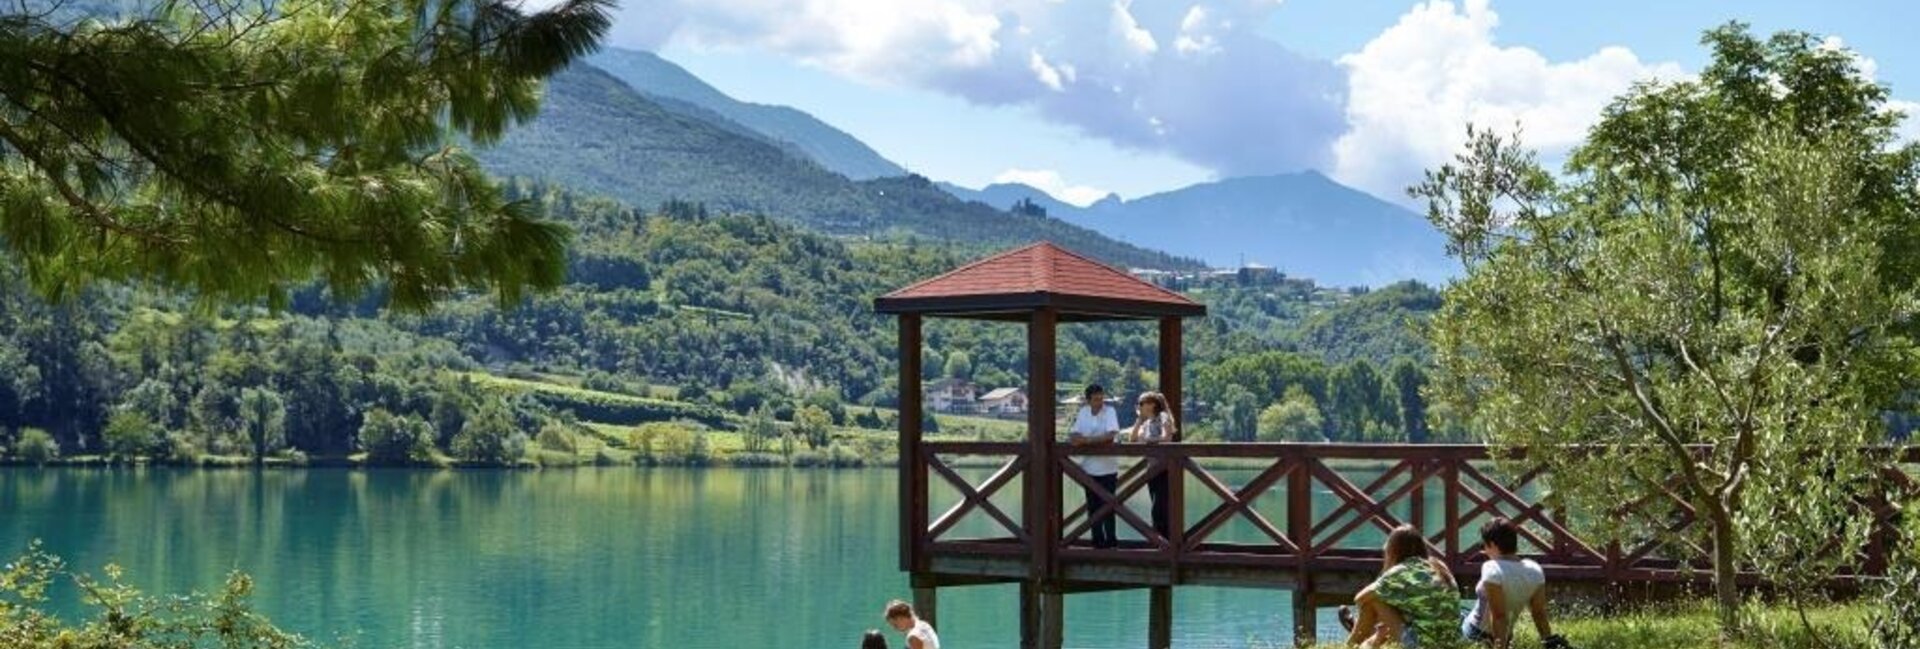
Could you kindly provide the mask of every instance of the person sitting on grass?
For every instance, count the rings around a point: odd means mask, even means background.
[[[894,629],[904,634],[906,649],[939,649],[940,645],[938,637],[931,625],[918,617],[912,607],[904,601],[894,600],[889,603],[885,610],[885,619]]]
[[[1451,625],[1459,612],[1459,597],[1453,576],[1444,563],[1430,556],[1424,536],[1415,527],[1403,525],[1391,531],[1383,549],[1385,557],[1383,573],[1355,597],[1355,605],[1359,607],[1358,621],[1347,606],[1340,609],[1340,621],[1350,629],[1347,644],[1370,649],[1398,644],[1404,647],[1442,647],[1459,641]]]
[[[1489,645],[1497,649],[1507,649],[1512,646],[1514,619],[1522,609],[1528,610],[1545,649],[1566,649],[1569,645],[1565,639],[1552,633],[1548,617],[1544,570],[1535,561],[1518,557],[1519,526],[1505,518],[1495,518],[1481,528],[1482,549],[1489,559],[1482,565],[1480,579],[1476,588],[1476,605],[1462,622],[1461,631],[1468,640]]]

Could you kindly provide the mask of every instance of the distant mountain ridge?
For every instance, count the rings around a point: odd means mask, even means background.
[[[650,52],[615,48],[606,48],[588,58],[589,63],[671,109],[684,105],[709,111],[796,152],[830,170],[855,180],[906,175],[906,170],[885,158],[862,142],[802,111],[790,107],[758,104],[739,101],[723,93],[679,66]]]
[[[988,246],[1007,246],[1049,239],[1111,264],[1166,269],[1202,268],[1201,262],[1128,245],[1058,219],[1025,215],[959,200],[919,176],[890,177],[855,182],[710,111],[669,108],[592,65],[578,64],[549,78],[539,116],[509,131],[498,144],[474,152],[488,171],[501,176],[539,179],[582,191],[609,196],[646,210],[673,200],[701,202],[714,211],[761,213],[832,235],[910,237]]]
[[[1047,214],[1131,243],[1201,259],[1221,268],[1252,261],[1276,267],[1290,276],[1311,278],[1324,285],[1380,286],[1408,278],[1439,285],[1458,274],[1458,265],[1445,254],[1444,238],[1416,213],[1338,183],[1315,171],[1289,174],[1236,178],[1200,184],[1125,201],[1111,197],[1084,208],[1053,198],[1040,189],[1018,184],[993,185],[979,190],[944,186],[958,197],[1004,208],[1025,197],[1046,208]]]

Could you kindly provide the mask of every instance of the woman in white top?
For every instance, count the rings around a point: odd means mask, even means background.
[[[931,625],[919,618],[910,605],[903,601],[895,600],[888,604],[885,615],[890,626],[904,634],[906,647],[910,649],[939,649],[940,645],[938,636]]]
[[[1178,426],[1170,410],[1165,396],[1161,392],[1149,391],[1139,396],[1135,421],[1127,436],[1127,440],[1135,443],[1154,444],[1173,441],[1177,438]],[[1152,522],[1155,529],[1162,537],[1168,536],[1170,527],[1167,498],[1168,476],[1163,470],[1149,479],[1148,487],[1152,502]]]
[[[1477,585],[1475,606],[1462,623],[1462,633],[1470,641],[1491,643],[1496,649],[1506,649],[1512,645],[1513,623],[1521,610],[1528,611],[1544,647],[1554,649],[1566,646],[1566,640],[1552,633],[1548,618],[1544,571],[1535,561],[1518,557],[1518,526],[1508,519],[1496,518],[1481,528],[1483,550],[1489,559],[1481,567],[1481,577]]]

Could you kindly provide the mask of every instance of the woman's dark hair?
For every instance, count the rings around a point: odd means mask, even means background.
[[[1089,399],[1095,394],[1105,394],[1105,390],[1100,384],[1094,383],[1090,383],[1083,389],[1083,398]]]
[[[861,649],[888,649],[888,644],[884,636],[877,630],[870,629],[866,632],[861,645]]]
[[[1383,571],[1409,559],[1423,559],[1428,557],[1428,547],[1424,537],[1419,530],[1410,525],[1402,525],[1393,529],[1388,536],[1384,549],[1385,558]]]
[[[1501,517],[1492,520],[1482,526],[1480,532],[1482,544],[1492,544],[1504,555],[1517,555],[1518,531],[1517,525],[1507,518]]]

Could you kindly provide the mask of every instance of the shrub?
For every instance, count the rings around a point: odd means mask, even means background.
[[[1911,515],[1918,503],[1911,503],[1905,510],[1909,515],[1895,543],[1889,544],[1894,550],[1891,557],[1880,603],[1873,614],[1872,631],[1874,645],[1879,649],[1913,649],[1920,646],[1920,599],[1913,596],[1920,591],[1920,546],[1920,516]]]
[[[484,406],[476,415],[465,423],[460,433],[454,437],[452,447],[453,453],[461,459],[471,462],[503,466],[511,466],[525,455],[526,436],[517,426],[511,413],[497,401]]]
[[[727,462],[730,466],[745,468],[769,468],[786,466],[788,462],[786,458],[776,454],[760,452],[744,452],[730,456]]]
[[[578,445],[575,435],[559,423],[547,423],[540,431],[535,440],[539,447],[545,450],[571,454],[578,452]]]
[[[629,460],[620,457],[613,451],[605,447],[598,448],[594,454],[593,463],[597,466],[613,466],[625,463]]]
[[[167,459],[177,463],[188,464],[197,463],[205,453],[198,440],[196,435],[183,431],[176,431],[166,435],[164,449],[164,453]]]
[[[158,437],[156,427],[144,414],[130,410],[121,410],[111,416],[103,433],[104,440],[109,454],[116,459],[129,460],[146,455],[152,451]]]
[[[59,445],[47,431],[37,428],[23,428],[20,433],[19,439],[16,445],[16,455],[23,460],[39,465],[43,465],[58,458],[60,454]]]
[[[368,453],[367,462],[374,464],[401,464],[417,461],[425,461],[431,459],[433,428],[427,421],[411,415],[396,416],[384,409],[376,408],[367,413],[358,432],[358,445]]]
[[[313,646],[301,637],[279,629],[250,607],[254,583],[245,573],[231,572],[218,594],[151,597],[122,582],[119,569],[108,567],[105,580],[68,571],[63,561],[47,553],[35,541],[24,556],[0,569],[0,601],[8,604],[0,610],[0,635],[10,647],[21,649],[50,649],[74,647],[112,647],[132,649],[154,649],[177,647],[227,647],[239,649],[296,649]],[[56,581],[71,582],[87,593],[86,604],[97,611],[95,618],[69,628],[47,610],[47,592]]]

